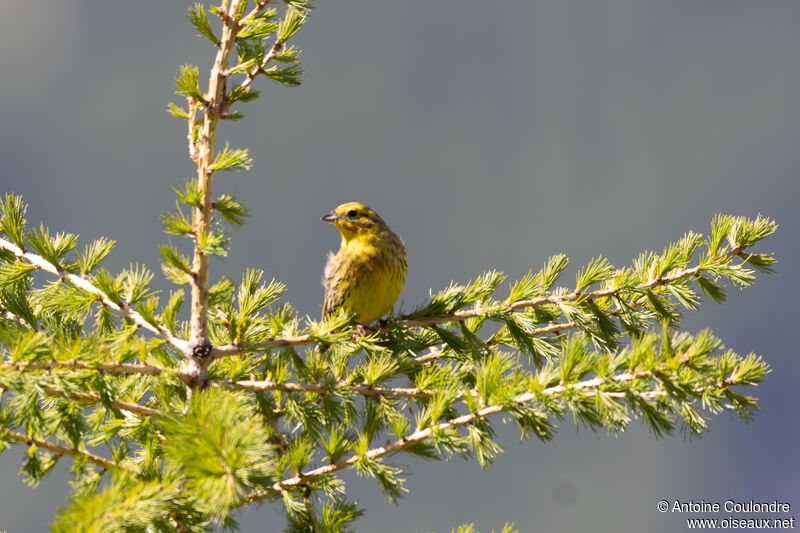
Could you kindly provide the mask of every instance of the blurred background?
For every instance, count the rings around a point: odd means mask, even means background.
[[[288,284],[288,298],[301,313],[316,317],[320,311],[322,266],[328,250],[338,248],[339,235],[318,218],[341,202],[356,200],[374,207],[406,241],[411,269],[401,299],[408,310],[451,281],[466,281],[493,267],[516,279],[554,253],[564,252],[573,260],[563,282],[592,257],[602,253],[621,267],[645,249],[659,249],[691,228],[704,233],[714,212],[775,217],[782,228],[759,249],[778,253],[777,275],[760,276],[754,288],[731,291],[727,305],[708,304],[685,318],[684,329],[694,332],[709,326],[738,354],[761,353],[774,370],[759,388],[748,391],[761,399],[761,412],[748,426],[725,415],[715,417],[705,438],[689,441],[679,434],[658,441],[638,422],[617,438],[577,429],[568,418],[553,443],[521,442],[515,428],[500,425],[500,440],[507,449],[487,471],[460,459],[436,463],[402,457],[393,462],[409,469],[409,495],[397,505],[385,502],[375,482],[348,475],[348,494],[368,512],[355,526],[362,532],[446,532],[467,521],[487,532],[513,520],[521,532],[670,532],[686,530],[685,515],[657,512],[658,500],[778,500],[792,504],[791,516],[800,516],[800,465],[796,381],[800,368],[797,345],[798,190],[800,169],[800,4],[795,0],[616,0],[440,1],[420,3],[352,1],[320,3],[294,43],[303,50],[304,85],[293,90],[259,78],[262,99],[241,108],[246,120],[222,125],[220,139],[251,149],[256,162],[251,172],[217,174],[215,192],[231,192],[254,211],[245,228],[235,233],[230,256],[212,264],[212,274],[237,278],[250,265]],[[174,207],[173,187],[194,170],[186,154],[185,123],[165,113],[179,64],[198,64],[205,81],[215,48],[198,37],[184,16],[186,1],[72,2],[4,1],[0,30],[0,193],[17,192],[30,204],[29,222],[80,234],[83,242],[104,234],[119,243],[104,265],[114,273],[136,261],[155,269],[158,287],[169,288],[159,271],[157,245],[166,241],[158,216]],[[0,529],[11,533],[44,531],[69,491],[66,460],[35,490],[16,477],[25,448],[15,447],[0,456]],[[240,513],[242,531],[277,531],[284,523],[277,507],[267,504]]]

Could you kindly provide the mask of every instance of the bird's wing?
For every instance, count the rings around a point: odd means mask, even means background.
[[[323,284],[325,289],[322,310],[322,318],[334,311],[342,304],[343,296],[343,291],[339,290],[339,285],[341,274],[339,266],[335,255],[331,252],[328,257],[327,263],[324,271]]]

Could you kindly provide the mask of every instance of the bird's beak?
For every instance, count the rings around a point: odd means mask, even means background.
[[[334,212],[336,211],[332,211],[321,217],[321,220],[325,221],[332,222],[338,219],[339,215]]]

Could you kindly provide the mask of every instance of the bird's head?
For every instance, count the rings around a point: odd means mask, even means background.
[[[345,242],[349,242],[350,240],[373,236],[377,236],[388,229],[385,223],[376,212],[361,203],[355,202],[349,202],[338,206],[320,219],[331,223],[337,228]]]

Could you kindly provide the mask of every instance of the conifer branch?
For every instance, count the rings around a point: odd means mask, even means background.
[[[137,327],[147,330],[180,350],[185,350],[187,342],[175,336],[163,326],[154,326],[149,322],[130,304],[123,300],[118,303],[109,298],[110,297],[93,284],[88,279],[71,273],[59,266],[53,264],[36,254],[22,250],[21,248],[7,240],[0,238],[0,249],[8,250],[17,257],[30,263],[37,269],[43,270],[57,276],[64,282],[68,282],[77,288],[96,296],[101,305],[118,312],[133,322]]]
[[[102,403],[102,400],[98,393],[90,392],[67,392],[51,386],[47,386],[42,389],[47,395],[55,397],[64,397],[79,402],[95,404]],[[144,416],[160,416],[166,414],[158,409],[152,408],[135,403],[123,401],[118,399],[113,399],[110,403],[117,409],[133,413]]]
[[[172,369],[142,364],[120,363],[109,363],[94,365],[81,361],[72,360],[62,361],[25,361],[0,363],[0,370],[44,370],[48,371],[60,368],[86,370],[109,373],[134,374],[157,376],[165,372],[174,372],[176,377],[184,383],[190,382],[192,377],[189,373],[176,371]],[[208,386],[231,391],[246,390],[257,392],[274,391],[305,393],[327,394],[331,391],[326,385],[291,382],[278,383],[271,380],[244,380],[240,381],[209,381]],[[349,393],[365,396],[374,396],[420,398],[431,396],[434,391],[415,388],[393,387],[377,387],[364,384],[350,384],[340,381],[337,386],[346,388]],[[150,416],[164,413],[157,410],[124,402],[117,402],[116,407],[134,412],[138,409],[141,413]],[[82,395],[74,400],[96,403],[100,399],[95,395]],[[63,395],[53,388],[55,395]]]
[[[446,345],[431,348],[428,352],[422,355],[418,356],[414,358],[414,363],[418,365],[422,365],[426,363],[438,360],[442,356],[444,352],[447,347]]]
[[[255,5],[248,14],[243,17],[238,23],[240,31],[246,26],[248,22],[252,20],[262,12],[271,2],[271,0],[263,0],[261,1],[255,1]]]
[[[250,352],[266,352],[276,349],[294,347],[300,347],[318,343],[311,335],[306,334],[288,337],[274,337],[265,341],[249,344],[244,348],[232,343],[212,347],[211,356],[215,360]],[[526,333],[531,336],[536,336],[551,333],[556,333],[578,328],[574,322],[562,322],[540,327]],[[442,349],[433,349],[431,353],[423,354],[414,360],[419,364],[437,359]],[[463,318],[455,318],[450,321],[459,321]],[[405,326],[406,321],[399,324]]]
[[[321,531],[318,517],[311,497],[312,491],[310,487],[306,487],[306,489],[303,494],[303,500],[308,516],[309,520],[309,524],[315,533],[320,533]]]
[[[528,336],[532,337],[544,335],[551,333],[557,334],[579,328],[575,322],[570,321],[551,324],[523,332]],[[430,348],[428,352],[414,358],[414,364],[419,365],[435,361],[444,355],[447,346],[446,344]],[[498,343],[490,340],[484,343],[487,347],[492,346]],[[608,314],[614,316],[618,315],[618,311],[614,311]]]
[[[234,48],[239,27],[239,20],[235,18],[242,0],[231,0],[227,13],[220,17],[222,21],[222,31],[215,60],[210,74],[200,138],[200,145],[197,157],[197,188],[200,193],[200,205],[194,208],[193,226],[194,240],[194,248],[190,282],[191,292],[190,342],[192,346],[197,346],[206,341],[208,336],[207,326],[209,303],[208,283],[209,271],[209,257],[200,245],[200,238],[209,233],[211,227],[212,211],[212,187],[217,129],[225,104],[226,71],[230,56]],[[192,354],[185,352],[187,358]]]
[[[585,381],[569,385],[558,385],[545,389],[538,393],[530,392],[518,395],[509,405],[500,404],[484,407],[472,413],[466,414],[432,426],[416,430],[390,444],[370,449],[363,456],[369,459],[377,459],[381,457],[399,452],[432,437],[435,431],[441,431],[470,424],[481,418],[502,412],[513,407],[522,407],[542,396],[553,397],[563,393],[569,389],[595,391],[607,381],[602,378],[597,377]],[[259,501],[272,496],[275,491],[282,491],[305,484],[318,478],[354,466],[360,459],[360,455],[353,455],[346,459],[306,471],[277,483],[272,486],[273,491],[256,490],[243,500],[243,505]],[[612,378],[614,382],[622,383],[648,375],[626,372]]]
[[[87,451],[77,449],[73,447],[63,446],[44,439],[39,438],[8,430],[7,435],[13,440],[30,445],[34,445],[49,452],[62,456],[67,456],[75,458],[82,457],[106,470],[117,469],[121,467],[114,462]]]
[[[280,348],[299,347],[317,343],[311,335],[305,334],[305,335],[282,337],[273,337],[265,341],[249,344],[245,348],[233,343],[213,347],[211,351],[211,357],[215,360],[227,357],[239,355],[248,352],[267,352],[271,350]]]
[[[284,43],[279,40],[276,40],[259,64],[252,68],[241,83],[240,88],[244,90],[248,88],[259,74],[263,73],[270,61],[272,61],[283,48]]]
[[[103,400],[98,393],[92,392],[68,392],[53,386],[45,385],[40,389],[49,396],[67,398],[78,402],[94,404],[102,403]],[[115,398],[110,400],[110,404],[117,409],[145,416],[154,416],[163,415],[164,413],[157,409],[130,402],[125,401]],[[32,364],[18,363],[3,363],[0,368],[4,369],[18,369],[31,368]],[[4,390],[13,390],[13,387],[8,384],[3,384],[0,378],[0,384]],[[42,365],[38,368],[47,369],[46,365]],[[70,368],[76,368],[78,365],[70,365]],[[96,367],[91,370],[100,370]]]
[[[571,384],[561,384],[546,388],[538,392],[531,391],[518,395],[509,403],[486,406],[470,413],[414,431],[390,444],[370,449],[362,455],[369,459],[377,459],[384,456],[397,453],[429,439],[437,432],[443,432],[448,429],[471,425],[480,419],[512,409],[521,408],[543,397],[555,398],[569,391],[582,391],[588,398],[598,394],[602,385],[610,383],[620,384],[643,378],[655,377],[651,372],[632,372],[628,371],[608,378],[597,377]],[[312,469],[274,484],[273,490],[279,491],[305,484],[315,479],[353,466],[361,460],[362,456],[353,455],[348,458],[337,462]],[[651,400],[668,394],[665,390],[655,389],[647,392],[619,391],[603,392],[603,394],[618,400],[628,398],[634,393],[640,399]],[[271,492],[263,491],[255,491],[246,499],[247,503],[255,502],[270,496]],[[735,380],[727,380],[718,385],[714,390],[724,390],[739,383]],[[695,396],[701,396],[709,388],[694,389]]]
[[[510,304],[504,303],[494,307],[477,306],[472,309],[462,310],[436,317],[414,320],[407,319],[409,315],[401,316],[401,323],[407,327],[430,327],[445,323],[462,322],[468,319],[485,316],[490,312],[498,312],[509,311],[516,312],[548,305],[556,305],[569,302],[588,301],[606,297],[621,297],[626,294],[637,294],[648,291],[656,287],[666,285],[683,279],[700,276],[705,269],[702,264],[689,268],[677,268],[662,276],[653,277],[632,289],[621,290],[613,288],[584,292],[577,289],[567,294],[554,296],[545,296],[522,300]],[[728,251],[720,256],[720,260],[726,260],[736,256],[740,256],[747,246],[737,244]],[[642,305],[647,300],[644,295],[630,303],[634,306]]]
[[[191,533],[191,529],[185,524],[177,512],[170,512],[170,516],[173,521],[175,525],[175,531],[178,533]]]
[[[314,393],[323,396],[327,395],[331,392],[328,386],[321,384],[310,384],[291,382],[278,383],[271,380],[255,381],[210,381],[209,386],[231,391],[246,390],[258,392],[275,391],[306,393]],[[423,398],[432,396],[435,391],[415,388],[391,387],[379,387],[363,384],[349,384],[345,382],[340,382],[336,385],[341,387],[343,391],[352,394],[375,397]]]
[[[565,294],[540,297],[518,301],[510,304],[505,302],[494,306],[482,306],[478,305],[471,309],[462,310],[436,317],[415,320],[406,315],[401,316],[398,325],[409,328],[420,327],[432,327],[442,324],[456,322],[463,322],[471,318],[484,317],[494,313],[507,313],[520,312],[534,308],[573,302],[583,302],[609,297],[622,298],[630,294],[631,300],[628,305],[632,308],[641,307],[648,302],[646,293],[659,286],[665,286],[689,278],[696,278],[702,275],[706,269],[702,263],[693,267],[674,269],[662,276],[655,276],[632,288],[625,289],[605,288],[587,292],[583,292],[577,289]],[[318,343],[311,334],[289,337],[274,337],[262,342],[250,344],[244,349],[234,343],[212,347],[212,356],[214,360],[247,352],[269,351],[276,348],[297,347]],[[531,329],[524,332],[526,336],[533,337],[581,328],[575,321],[567,321]],[[722,262],[737,256],[741,257],[748,246],[737,244],[716,258]],[[430,352],[417,357],[416,362],[420,364],[437,359],[441,354],[441,349],[434,349]],[[621,311],[617,308],[605,314],[610,317],[618,317]]]
[[[167,370],[172,370],[145,364],[131,363],[110,363],[94,364],[73,359],[60,361],[56,360],[42,361],[28,361],[6,362],[0,363],[0,370],[43,370],[66,369],[93,370],[92,371],[112,373],[130,373],[143,375],[156,376]]]
[[[38,325],[32,326],[26,321],[21,317],[13,313],[9,310],[5,308],[2,301],[0,301],[0,316],[16,323],[26,328],[31,329],[35,331],[43,331]]]
[[[306,486],[303,495],[303,502],[309,522],[315,533],[319,533],[319,520],[312,501],[311,494],[311,487]],[[279,426],[276,418],[269,421],[272,432],[272,438],[277,445],[277,453],[282,458],[286,455],[289,450],[289,446],[284,438]],[[292,475],[297,476],[301,474],[291,463],[289,467]],[[286,489],[280,489],[281,494],[286,495]]]

